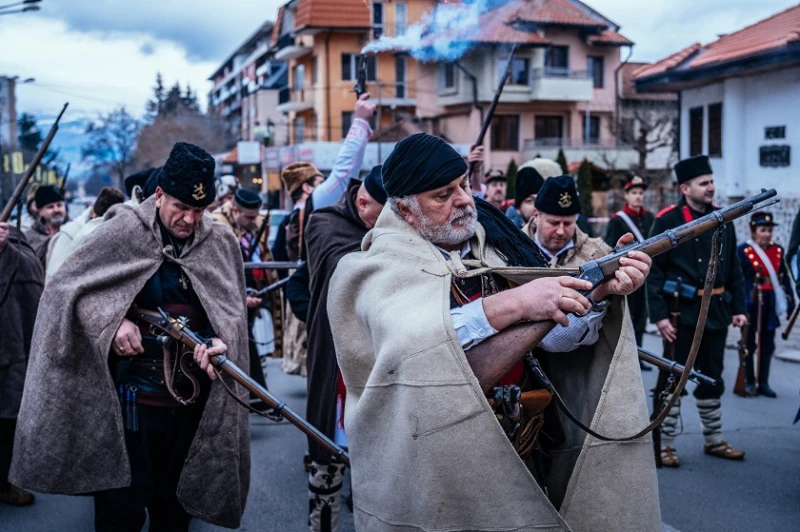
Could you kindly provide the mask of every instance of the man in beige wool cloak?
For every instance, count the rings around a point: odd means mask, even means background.
[[[648,416],[631,324],[624,296],[641,287],[650,269],[650,257],[631,251],[613,277],[584,297],[591,284],[552,269],[531,240],[495,208],[471,195],[465,160],[440,138],[418,133],[399,143],[384,165],[382,177],[389,201],[359,252],[343,257],[332,279],[328,307],[338,361],[346,388],[345,427],[350,446],[356,529],[363,531],[607,531],[659,531],[661,527],[657,482],[650,435],[625,443],[602,441],[586,434],[559,413],[531,368],[537,360],[572,411],[593,430],[608,437],[628,437],[647,424]],[[544,336],[535,332],[547,320],[558,324]]]

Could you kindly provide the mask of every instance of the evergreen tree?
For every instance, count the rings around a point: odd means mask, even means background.
[[[557,156],[556,161],[562,169],[563,174],[566,175],[568,174],[568,163],[564,154],[563,149],[559,148]]]
[[[37,124],[37,120],[35,116],[29,113],[22,113],[19,117],[17,121],[19,131],[18,136],[19,144],[22,150],[34,152],[38,150],[43,138],[41,131]]]
[[[165,98],[166,98],[165,89],[163,82],[162,74],[158,71],[156,78],[156,85],[153,89],[153,93],[154,99],[147,102],[146,109],[150,121],[153,121],[157,118],[163,115]]]
[[[515,199],[515,188],[517,172],[517,165],[513,159],[509,163],[506,171],[507,183],[507,199]]]
[[[581,212],[584,216],[589,217],[593,216],[592,195],[592,166],[587,159],[584,158],[579,169],[577,183],[577,189],[579,197]]]

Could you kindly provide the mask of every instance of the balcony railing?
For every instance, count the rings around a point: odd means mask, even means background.
[[[313,106],[313,95],[311,89],[298,89],[287,86],[279,89],[278,98],[278,105],[277,109],[279,112],[304,110]]]
[[[278,50],[294,44],[294,36],[290,33],[286,33],[281,35],[278,40],[275,47]]]
[[[533,74],[534,79],[545,78],[583,79],[591,79],[592,77],[591,72],[584,70],[572,70],[568,68],[560,67],[546,67],[542,68],[538,68],[534,69]]]
[[[553,137],[549,138],[525,139],[524,144],[524,150],[531,150],[551,148],[580,149],[632,149],[631,145],[623,142],[616,138],[610,138],[601,139],[591,138],[587,141],[582,138],[577,139]]]
[[[401,24],[390,24],[374,25],[372,29],[372,38],[376,40],[383,36],[390,37],[396,37],[405,34],[408,28],[408,24]]]
[[[407,99],[411,100],[416,98],[416,85],[405,82],[389,83],[381,83],[379,87],[376,82],[368,82],[367,87],[374,100],[395,99]]]

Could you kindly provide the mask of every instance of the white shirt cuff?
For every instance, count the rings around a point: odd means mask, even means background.
[[[479,344],[479,343],[497,333],[498,331],[491,326],[485,314],[482,303],[482,297],[463,306],[451,309],[451,317],[453,321],[453,326],[461,344],[462,348],[467,349]]]

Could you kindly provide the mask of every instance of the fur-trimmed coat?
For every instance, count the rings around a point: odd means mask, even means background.
[[[122,412],[108,364],[112,339],[137,294],[165,260],[179,264],[191,282],[213,328],[228,347],[228,358],[242,369],[248,367],[244,272],[238,245],[229,229],[204,216],[180,259],[173,258],[171,246],[163,244],[153,196],[136,208],[124,204],[108,212],[103,224],[60,267],[46,287],[35,326],[28,373],[18,421],[10,481],[16,485],[47,493],[84,494],[129,486],[132,478],[125,444]],[[247,412],[227,393],[219,379],[213,382],[202,418],[181,473],[176,495],[188,513],[212,523],[232,528],[239,527],[249,488],[250,460]],[[242,401],[247,401],[247,391],[222,376]]]

